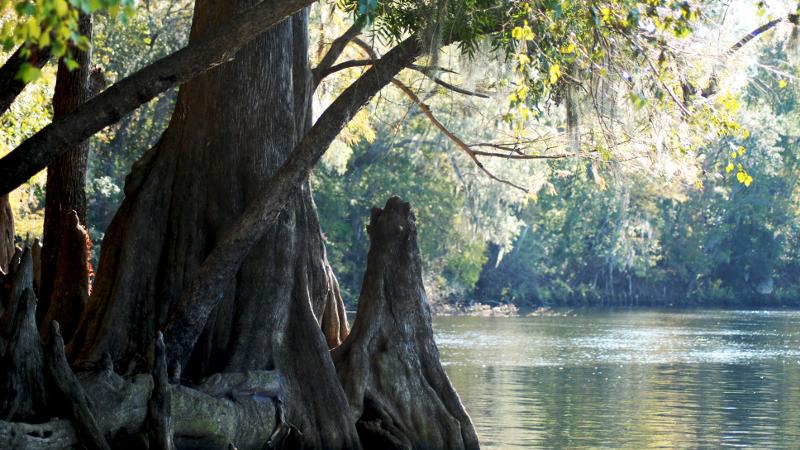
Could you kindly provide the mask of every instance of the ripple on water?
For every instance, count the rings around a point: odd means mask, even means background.
[[[700,311],[685,313],[584,313],[577,317],[519,318],[436,318],[436,338],[446,369],[473,419],[484,448],[708,448],[724,447],[795,448],[800,440],[800,312]]]

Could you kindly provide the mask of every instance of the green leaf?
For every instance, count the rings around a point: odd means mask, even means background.
[[[73,59],[69,57],[65,57],[63,60],[65,66],[69,69],[67,70],[72,71],[80,67],[79,63]]]
[[[16,78],[21,80],[25,83],[29,83],[38,79],[42,71],[39,68],[35,67],[29,63],[25,63],[21,65],[21,66]]]

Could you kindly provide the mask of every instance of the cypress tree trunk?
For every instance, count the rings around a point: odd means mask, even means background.
[[[348,396],[351,420],[356,422],[361,441],[366,448],[395,449],[479,449],[478,439],[472,423],[440,363],[438,350],[434,341],[429,306],[422,278],[421,260],[416,231],[416,220],[409,204],[396,197],[391,197],[383,209],[373,208],[368,229],[371,244],[355,324],[351,333],[342,345],[334,350],[333,355],[339,377]]]
[[[88,152],[88,142],[84,141],[73,146],[53,164],[49,166],[47,172],[43,245],[41,256],[41,285],[38,292],[39,302],[36,313],[40,323],[48,312],[52,295],[55,290],[71,290],[70,280],[66,279],[67,285],[56,286],[57,262],[59,258],[59,250],[65,237],[72,228],[70,213],[74,210],[80,222],[85,224],[86,208],[85,183]],[[91,57],[90,51],[84,52],[73,49],[73,57],[80,66],[70,72],[63,60],[59,62],[55,90],[53,98],[54,121],[70,113],[90,97],[90,89],[89,84]],[[82,14],[79,20],[80,32],[91,39],[92,31],[91,16]],[[82,264],[81,255],[76,253],[74,261],[63,261],[62,264]],[[77,319],[68,317],[69,322]],[[52,319],[62,320],[59,316]]]
[[[306,12],[301,12],[266,32],[239,51],[234,61],[213,69],[181,87],[172,121],[160,142],[139,161],[126,182],[126,198],[106,234],[92,298],[68,350],[76,364],[97,362],[109,351],[118,371],[127,374],[147,370],[152,354],[152,341],[193,273],[227,229],[233,225],[267,179],[278,169],[310,124],[311,73],[307,63]],[[184,381],[197,381],[216,372],[240,372],[250,370],[277,370],[281,375],[286,419],[303,433],[295,436],[302,446],[317,448],[358,448],[356,428],[346,415],[347,402],[329,355],[329,348],[341,343],[348,331],[337,283],[328,265],[308,182],[290,199],[277,224],[254,247],[209,320],[187,366],[181,370]],[[198,0],[190,40],[196,41],[254,1]]]

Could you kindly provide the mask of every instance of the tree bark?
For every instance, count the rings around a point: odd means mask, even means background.
[[[71,420],[81,443],[88,450],[106,450],[110,448],[103,435],[92,412],[89,400],[82,386],[68,364],[64,351],[64,343],[58,322],[54,321],[50,325],[50,342],[45,355],[50,379],[59,399],[61,408]]]
[[[0,272],[7,273],[9,269],[10,262],[15,250],[14,241],[14,225],[13,212],[10,206],[8,194],[0,197]]]
[[[245,209],[285,161],[310,123],[311,74],[307,62],[306,12],[302,12],[259,36],[238,53],[235,60],[220,66],[182,86],[172,120],[160,143],[139,162],[126,183],[126,198],[106,234],[91,300],[70,346],[70,354],[81,366],[98,360],[108,351],[120,371],[129,375],[146,369],[152,357],[152,340],[203,261],[240,218]],[[346,323],[337,288],[330,272],[306,173],[289,187],[276,222],[261,236],[250,234],[247,244],[257,248],[230,270],[232,277],[212,276],[225,281],[217,302],[197,329],[190,355],[175,373],[182,373],[184,383],[219,372],[273,369],[283,374],[285,418],[300,430],[298,446],[312,448],[359,448],[355,426],[343,412],[348,408],[319,321],[326,315],[337,315],[338,324]],[[247,2],[197,1],[189,47],[221,34],[224,21],[242,11]],[[340,334],[327,340],[338,343],[344,336]],[[166,351],[174,351],[168,338]]]
[[[76,213],[72,211],[63,219],[61,243],[55,265],[55,289],[51,296],[50,306],[40,327],[40,334],[45,341],[49,339],[50,324],[55,320],[61,324],[61,331],[63,338],[67,341],[72,338],[80,319],[83,310],[87,304],[90,290],[91,258],[91,241],[87,232],[80,223]],[[34,257],[34,285],[36,285],[36,266]]]
[[[36,49],[32,49],[33,54],[31,58],[23,58],[22,53],[23,48],[19,47],[0,68],[0,115],[3,115],[11,106],[16,98],[22,91],[26,85],[23,81],[17,78],[21,66],[25,63],[29,63],[37,68],[42,68],[48,61],[50,57],[49,49],[43,51]]]
[[[366,448],[431,449],[476,449],[480,446],[474,428],[439,361],[439,353],[434,341],[429,306],[422,279],[421,261],[416,233],[415,219],[409,204],[393,196],[383,209],[374,208],[368,228],[371,246],[355,324],[349,337],[332,353],[338,374],[348,396],[351,419],[356,422],[361,440]]]
[[[35,322],[36,299],[31,288],[26,287],[17,301],[19,306],[13,311],[13,324],[7,338],[5,353],[3,357],[3,368],[0,372],[0,389],[4,394],[0,401],[0,416],[12,420],[35,420],[49,418],[48,406],[52,404],[51,396],[44,375],[44,358],[40,339]],[[30,266],[30,253],[26,251],[25,258],[29,261],[25,265]]]
[[[240,9],[238,14],[221,16],[230,20],[218,28],[216,33],[192,41],[190,45],[142,69],[118,82],[61,120],[54,122],[42,129],[0,160],[0,195],[6,194],[58,159],[68,146],[84,140],[103,128],[116,122],[122,117],[166,90],[233,59],[238,51],[264,31],[269,29],[303,8],[311,4],[314,0],[287,0],[276,2],[265,0],[247,9]]]
[[[148,404],[148,429],[149,449],[154,450],[175,450],[173,438],[174,428],[171,406],[171,390],[168,380],[166,358],[163,336],[159,331],[155,342],[154,365],[152,373],[154,385],[153,391]]]
[[[60,249],[74,225],[68,215],[74,211],[80,223],[86,224],[86,201],[85,188],[88,153],[88,142],[84,141],[69,146],[61,151],[62,155],[47,170],[44,226],[41,259],[41,284],[37,294],[39,299],[38,316],[40,323],[49,314],[52,292],[69,291],[74,289],[73,283],[82,283],[81,279],[60,278],[61,285],[56,285],[57,264],[81,266],[86,262],[81,252],[68,252],[63,255],[64,260],[59,261]],[[91,50],[83,51],[73,48],[73,56],[79,67],[73,70],[69,69],[62,59],[59,63],[53,102],[53,120],[57,121],[66,116],[90,98]],[[79,18],[79,31],[91,41],[92,35],[92,18],[86,14],[81,14]],[[65,320],[61,317],[56,316],[51,318],[65,324],[76,319]],[[68,339],[72,330],[64,329]],[[44,322],[42,327],[49,328],[48,322]]]

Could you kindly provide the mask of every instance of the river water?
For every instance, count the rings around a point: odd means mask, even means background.
[[[509,449],[520,448],[673,448],[678,449],[734,447],[774,449],[800,449],[800,312],[736,311],[663,312],[637,311],[633,312],[583,312],[567,317],[494,318],[474,317],[437,317],[433,321],[442,362],[475,424],[483,448]]]

